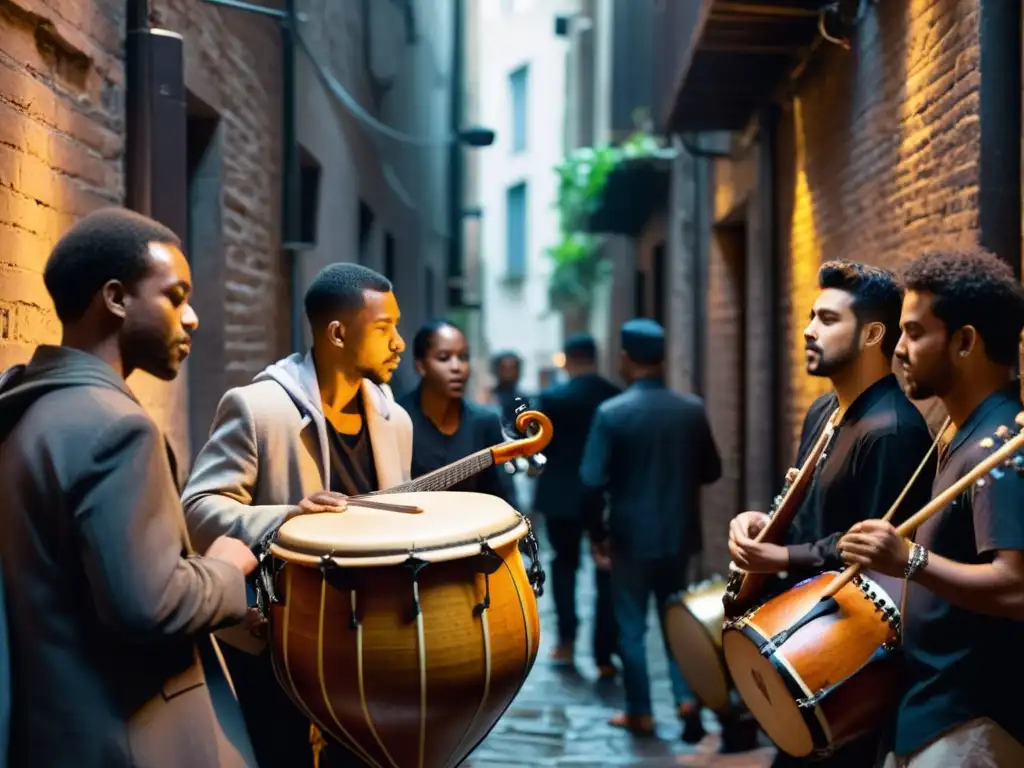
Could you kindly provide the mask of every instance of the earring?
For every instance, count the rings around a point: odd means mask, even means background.
[[[966,350],[963,350],[959,353],[961,357],[966,357],[968,353]]]

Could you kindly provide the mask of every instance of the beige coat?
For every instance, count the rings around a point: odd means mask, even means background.
[[[279,527],[298,502],[315,491],[329,490],[330,458],[325,420],[312,356],[295,354],[267,368],[249,385],[229,390],[220,401],[209,439],[197,457],[182,497],[190,534],[200,553],[218,536],[230,535],[255,546],[269,533]],[[409,481],[412,451],[412,425],[408,414],[383,389],[364,379],[362,393],[378,483],[384,489]],[[221,633],[221,638],[238,648],[257,652],[264,646],[247,632],[236,628]]]

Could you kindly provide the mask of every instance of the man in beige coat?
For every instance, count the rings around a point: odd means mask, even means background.
[[[245,575],[256,569],[256,559],[244,542],[217,537],[206,542],[206,557],[195,556],[187,534],[170,450],[162,434],[124,382],[136,368],[165,380],[175,379],[198,321],[189,304],[191,272],[174,234],[155,222],[125,210],[108,208],[82,219],[56,244],[43,276],[64,331],[61,346],[39,346],[28,365],[11,368],[0,379],[0,574],[0,766],[24,768],[257,768],[244,722],[210,632],[246,617]]]
[[[295,354],[266,368],[251,384],[228,391],[220,402],[208,443],[200,451],[183,495],[189,529],[199,550],[221,535],[237,536],[254,547],[293,515],[344,509],[345,497],[388,488],[410,480],[412,426],[409,416],[385,391],[405,346],[397,330],[400,314],[390,283],[384,276],[357,264],[331,264],[314,279],[305,297],[305,310],[313,331],[313,348],[306,356]],[[311,766],[310,725],[276,682],[266,643],[242,627],[220,635],[261,766]],[[346,764],[339,746],[331,743],[320,766]]]

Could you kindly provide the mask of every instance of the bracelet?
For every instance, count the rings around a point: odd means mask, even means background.
[[[913,578],[919,570],[925,567],[928,562],[928,553],[926,549],[919,544],[915,543],[912,547],[907,566],[904,573],[905,579],[909,580]]]

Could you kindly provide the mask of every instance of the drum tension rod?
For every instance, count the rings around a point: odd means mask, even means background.
[[[404,566],[410,569],[412,575],[413,597],[413,612],[411,620],[415,620],[419,617],[421,610],[419,595],[419,585],[418,583],[419,573],[428,563],[410,554],[409,558],[405,561]]]
[[[489,576],[498,570],[503,562],[500,556],[491,548],[487,542],[480,539],[481,552],[473,558],[473,563],[477,571],[483,574],[485,582],[485,594],[482,602],[475,606],[474,615],[478,617],[486,610],[490,609]]]
[[[320,569],[323,579],[334,589],[340,592],[350,592],[350,615],[349,626],[352,631],[358,629],[359,623],[355,608],[355,596],[358,586],[355,573],[352,569],[340,568],[333,558],[335,553],[331,552],[320,557]]]

